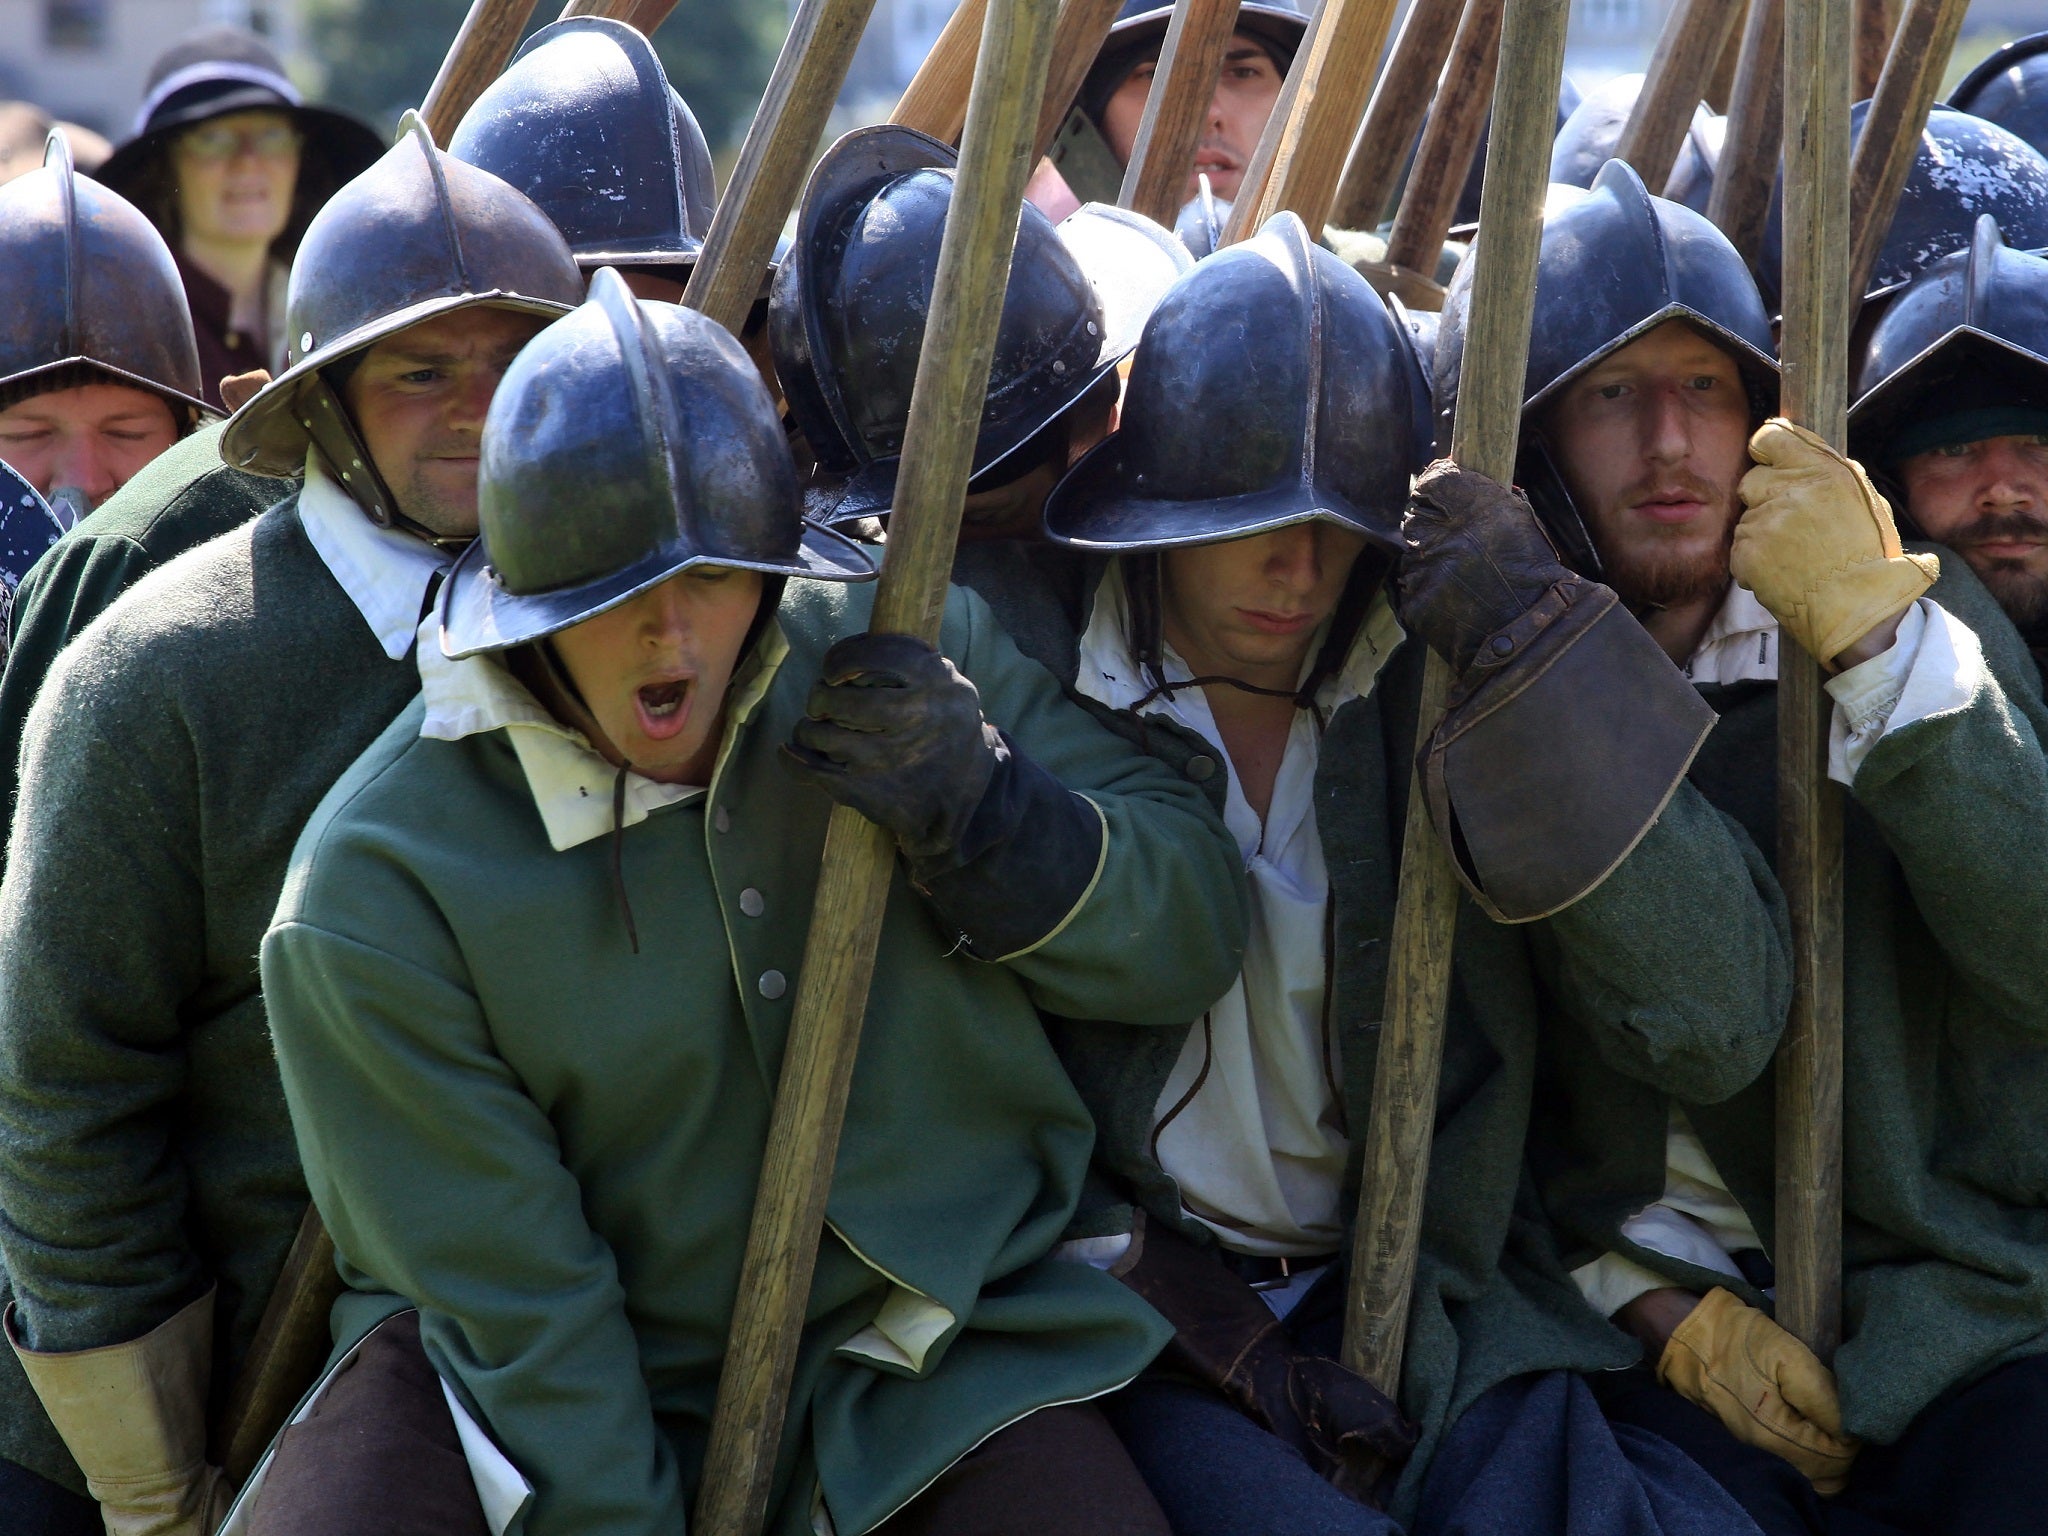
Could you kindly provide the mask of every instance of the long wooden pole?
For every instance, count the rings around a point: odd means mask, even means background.
[[[419,115],[437,145],[447,143],[465,113],[489,85],[502,73],[535,9],[538,0],[474,0],[419,108]]]
[[[1791,915],[1795,994],[1777,1065],[1776,1250],[1777,1319],[1826,1361],[1839,1343],[1841,1318],[1842,890],[1841,795],[1825,770],[1830,709],[1818,660],[1781,643],[1778,688],[1778,874]],[[1850,0],[1788,0],[1785,25],[1785,180],[1781,412],[1840,447],[1846,440],[1847,360],[1852,289],[1842,255],[1849,237]]]
[[[1850,179],[1850,214],[1852,237],[1848,267],[1852,293],[1859,298],[1864,294],[1919,146],[1920,136],[1967,11],[1967,0],[1908,0],[1856,144]]]
[[[758,294],[778,234],[793,207],[875,0],[802,0],[681,300],[738,335]]]
[[[846,806],[832,814],[714,1413],[694,1528],[708,1536],[757,1536],[764,1517],[894,861],[893,838]],[[1032,152],[1054,25],[1053,0],[990,0],[908,419],[883,571],[871,619],[871,628],[936,641]]]
[[[1332,222],[1343,229],[1376,228],[1392,200],[1447,61],[1463,7],[1460,0],[1413,0],[1397,35],[1386,67],[1379,77],[1348,158],[1332,213]]]
[[[1855,76],[1852,87],[1853,100],[1868,100],[1875,95],[1881,75],[1890,55],[1898,14],[1897,0],[1854,0],[1854,21]]]
[[[1122,0],[1063,0],[1054,34],[1050,64],[1035,137],[1035,148],[1041,156],[1051,147],[1117,15]]]
[[[1739,9],[1743,21],[1739,24],[1731,23],[1720,55],[1702,93],[1702,99],[1712,111],[1725,116],[1729,110],[1735,74],[1739,64],[1741,44],[1751,6],[1744,0]]]
[[[1756,260],[1767,222],[1772,187],[1777,175],[1781,139],[1784,78],[1782,67],[1784,0],[1753,0],[1744,27],[1739,61],[1730,100],[1729,119],[1707,213],[1747,261]]]
[[[1188,197],[1192,163],[1216,88],[1239,7],[1239,0],[1178,0],[1164,37],[1153,80],[1119,196],[1120,204],[1170,226]]]
[[[1670,11],[1659,37],[1645,81],[1615,149],[1615,156],[1631,164],[1651,190],[1662,190],[1700,103],[1705,84],[1737,19],[1738,9],[1730,0],[1682,0]]]
[[[1391,1396],[1398,1396],[1407,1319],[1420,1233],[1452,964],[1458,888],[1449,853],[1429,822],[1420,780],[1410,786],[1385,1012],[1377,1059],[1347,1297],[1344,1360]],[[1511,480],[1516,456],[1547,172],[1570,0],[1507,0],[1452,450],[1457,463],[1505,483]],[[1448,666],[1432,653],[1426,662],[1417,738],[1426,744],[1440,719],[1449,683]]]
[[[1227,244],[1245,238],[1281,210],[1297,213],[1312,232],[1320,236],[1334,204],[1346,154],[1367,101],[1392,22],[1396,0],[1321,0],[1289,73],[1286,86],[1245,175],[1222,240]]]
[[[1492,106],[1503,39],[1503,0],[1467,0],[1435,104],[1432,108],[1388,239],[1387,260],[1391,267],[1434,279],[1441,250]],[[1554,138],[1556,103],[1553,98],[1548,121]]]
[[[641,0],[628,18],[630,24],[650,38],[655,31],[676,7],[678,0]]]
[[[986,17],[988,0],[960,0],[891,114],[890,121],[954,144],[962,134],[979,41]]]

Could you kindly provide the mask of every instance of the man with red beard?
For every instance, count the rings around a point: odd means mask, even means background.
[[[2048,290],[2048,259],[2006,247],[1994,219],[1981,217],[1969,247],[1944,258],[1908,285],[1887,307],[1864,345],[1851,419],[1851,447],[1878,472],[1905,522],[1963,558],[1991,592],[2044,668],[2048,670],[2048,315],[2039,296]]]
[[[1599,1385],[1609,1418],[1664,1435],[1710,1470],[1766,1531],[2035,1531],[2048,1485],[2048,1153],[2037,1128],[2048,1105],[2048,769],[2040,679],[2017,632],[1966,561],[1903,549],[1888,505],[1858,465],[1767,411],[1774,387],[1766,313],[1737,254],[1706,220],[1646,192],[1629,168],[1611,161],[1586,197],[1546,220],[1526,393],[1522,495],[1494,485],[1471,518],[1508,586],[1553,543],[1569,564],[1612,585],[1720,716],[1687,777],[1723,815],[1721,833],[1762,860],[1776,854],[1776,683],[1781,627],[1825,664],[1834,708],[1828,771],[1845,786],[1845,1340],[1829,1369],[1773,1321],[1773,1074],[1708,1099],[1685,1087],[1698,1062],[1650,1059],[1568,998],[1546,1038],[1529,1153],[1546,1207],[1586,1299],[1644,1343],[1644,1363]],[[1456,390],[1469,271],[1454,285],[1437,356],[1440,408]]]

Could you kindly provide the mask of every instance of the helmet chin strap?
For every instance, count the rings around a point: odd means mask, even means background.
[[[459,551],[472,543],[472,536],[440,534],[404,514],[378,469],[353,420],[327,380],[316,372],[301,387],[292,407],[312,443],[347,494],[375,525],[399,530],[443,551]]]

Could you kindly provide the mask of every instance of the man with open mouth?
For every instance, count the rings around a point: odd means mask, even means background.
[[[1135,1377],[1165,1340],[1157,1315],[1105,1274],[1048,1256],[1077,1202],[1094,1130],[1047,1039],[1039,1010],[1145,1024],[1198,1011],[1229,984],[1244,937],[1243,894],[1229,842],[1197,787],[1101,728],[1009,643],[978,599],[953,592],[940,647],[868,632],[870,552],[802,518],[795,467],[771,400],[736,340],[696,312],[633,297],[617,272],[601,270],[588,303],[532,341],[494,399],[482,441],[479,542],[456,567],[419,648],[423,693],[346,774],[308,825],[261,961],[280,1063],[315,1193],[357,1293],[342,1303],[344,1362],[286,1430],[236,1532],[369,1536],[401,1531],[681,1531],[695,1493],[830,814],[842,802],[889,829],[902,857],[888,904],[772,1498],[771,1531],[1166,1536],[1165,1521],[1091,1400]],[[384,1490],[435,1458],[473,1474],[468,1517],[435,1524],[393,1507]]]

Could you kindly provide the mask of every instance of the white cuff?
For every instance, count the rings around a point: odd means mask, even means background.
[[[1864,759],[1884,736],[1935,715],[1966,707],[1989,675],[1979,640],[1967,626],[1929,599],[1921,598],[1903,615],[1892,647],[1828,680],[1825,685],[1836,705],[1830,728],[1829,773],[1838,783],[1851,784]]]
[[[1604,1317],[1611,1317],[1630,1302],[1651,1291],[1671,1287],[1672,1281],[1620,1254],[1608,1253],[1571,1271],[1572,1278],[1589,1304]]]

